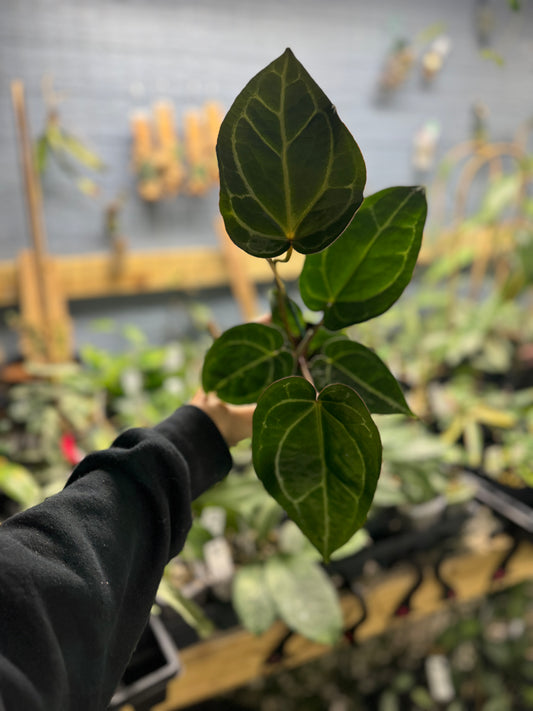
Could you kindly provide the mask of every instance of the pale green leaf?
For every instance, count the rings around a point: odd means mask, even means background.
[[[268,630],[277,617],[276,607],[266,580],[264,566],[257,564],[244,566],[238,570],[233,580],[232,599],[233,605],[243,626],[252,633],[258,635]]]
[[[319,565],[304,558],[289,556],[273,556],[267,562],[265,568],[267,584],[280,616],[290,629],[318,643],[332,645],[337,642],[342,631],[343,622],[341,609],[336,591],[330,579]]]

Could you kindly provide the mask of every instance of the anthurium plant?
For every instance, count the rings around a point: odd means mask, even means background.
[[[363,525],[373,498],[381,467],[382,442],[371,414],[410,413],[398,382],[375,352],[347,337],[344,328],[379,316],[393,305],[410,281],[420,247],[427,209],[424,191],[419,187],[393,187],[363,198],[366,176],[364,159],[355,140],[337,114],[335,107],[289,49],[252,78],[235,100],[221,126],[217,146],[220,181],[220,208],[229,237],[248,254],[267,260],[273,272],[272,322],[241,324],[222,333],[206,354],[202,376],[204,390],[215,391],[222,400],[236,404],[257,402],[252,443],[254,469],[267,490],[287,512],[326,560]],[[277,268],[280,261],[288,261],[295,251],[307,256],[299,280],[300,297],[314,317],[305,319],[297,303],[290,298]]]

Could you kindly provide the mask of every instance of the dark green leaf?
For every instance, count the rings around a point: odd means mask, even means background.
[[[374,352],[362,345],[344,338],[335,338],[328,341],[323,347],[323,353],[311,361],[310,367],[313,378],[317,387],[321,389],[332,383],[341,383],[354,387],[372,413],[391,414],[397,413],[412,414],[406,402],[400,386],[385,364]]]
[[[381,191],[367,198],[350,225],[336,242],[319,254],[307,256],[300,280],[300,291],[305,304],[312,310],[325,310],[324,325],[333,331],[372,318],[387,310],[399,297],[410,280],[420,247],[427,210],[427,205],[423,189],[419,187],[396,187]]]
[[[321,250],[336,239],[347,226],[361,203],[366,176],[365,164],[358,147],[345,125],[341,122],[332,103],[288,48],[281,56],[256,75],[239,94],[222,123],[217,144],[220,179],[220,207],[228,234],[237,245],[254,256],[273,257],[282,254],[292,245],[299,252],[307,254]]]
[[[290,374],[293,368],[293,357],[285,347],[282,334],[278,329],[261,324],[249,323],[231,328],[222,334],[212,345],[205,357],[202,374],[202,385],[206,392],[214,391],[221,399],[234,404],[252,403],[256,401],[264,388],[273,382]]]
[[[267,560],[265,568],[267,584],[271,595],[284,622],[293,630],[318,643],[331,645],[338,641],[342,629],[343,619],[337,594],[331,581],[320,566],[304,557],[294,556],[286,557],[274,556]]]
[[[262,634],[271,626],[277,617],[277,611],[266,578],[264,567],[258,564],[242,567],[236,574],[233,582],[232,599],[233,605],[243,626],[253,634]]]
[[[304,335],[306,326],[301,310],[297,303],[291,299],[285,294],[280,294],[279,289],[273,289],[270,294],[270,298],[272,317],[272,323],[277,326],[290,333],[294,338],[299,339]]]
[[[354,390],[338,383],[325,388],[318,397],[314,388],[306,379],[294,376],[275,383],[266,390],[259,400],[254,416],[253,459],[256,472],[269,492],[287,512],[326,559],[363,525],[375,491],[381,464],[381,444],[377,429],[364,403]]]

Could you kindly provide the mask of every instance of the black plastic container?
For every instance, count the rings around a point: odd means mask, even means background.
[[[152,616],[139,642],[108,709],[113,711],[127,704],[133,706],[136,711],[148,711],[152,706],[165,700],[168,681],[178,675],[180,668],[177,650],[175,645],[163,624],[157,617]]]

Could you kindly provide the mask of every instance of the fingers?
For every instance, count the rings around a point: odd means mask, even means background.
[[[253,415],[255,408],[255,404],[240,405],[233,405],[222,402],[214,393],[206,393],[200,389],[195,394],[189,403],[202,410],[212,419],[229,446],[233,446],[243,439],[247,438],[252,436],[253,419]]]

